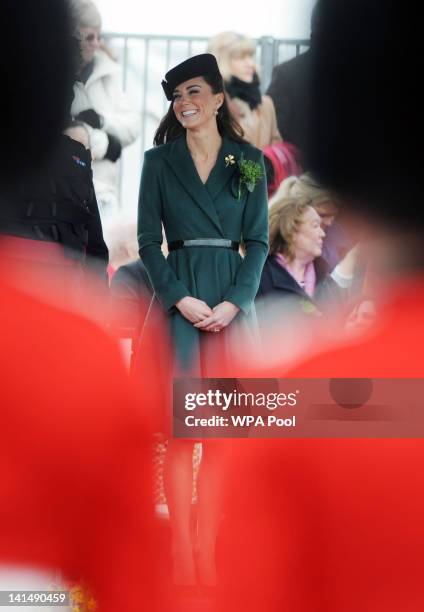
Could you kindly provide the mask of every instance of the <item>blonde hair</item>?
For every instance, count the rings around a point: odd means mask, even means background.
[[[223,77],[224,81],[230,81],[232,74],[230,64],[231,59],[239,58],[248,55],[255,56],[256,47],[255,42],[243,35],[231,31],[223,32],[211,38],[208,44],[208,52],[214,54],[218,63],[219,69]],[[254,66],[257,73],[259,67]]]
[[[70,0],[69,2],[72,15],[77,28],[80,27],[94,28],[100,30],[102,25],[101,14],[92,0]]]
[[[320,186],[309,173],[305,173],[300,176],[291,176],[285,179],[281,184],[277,192],[273,197],[274,204],[284,198],[298,198],[309,201],[310,206],[314,208],[322,204],[331,203],[336,206],[340,205],[339,200],[336,194]]]
[[[269,254],[273,255],[278,252],[282,253],[287,257],[290,262],[295,258],[293,243],[293,238],[298,231],[305,213],[311,205],[309,199],[305,198],[286,197],[278,200],[269,208]]]

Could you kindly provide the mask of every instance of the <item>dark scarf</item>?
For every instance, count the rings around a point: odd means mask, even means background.
[[[79,79],[83,84],[86,84],[94,69],[94,58],[90,63],[81,68]]]
[[[238,98],[248,103],[251,110],[253,110],[261,104],[262,98],[259,79],[256,73],[254,75],[253,81],[250,83],[243,81],[233,75],[229,81],[225,83],[225,88],[230,98]]]

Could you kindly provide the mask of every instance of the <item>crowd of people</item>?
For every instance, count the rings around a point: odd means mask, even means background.
[[[10,109],[10,151],[1,169],[0,232],[4,395],[7,438],[1,470],[6,493],[2,507],[0,558],[5,565],[61,570],[68,577],[87,580],[102,610],[140,610],[140,585],[147,610],[172,609],[189,600],[201,609],[237,610],[350,612],[361,607],[377,612],[405,609],[420,612],[424,605],[417,552],[424,540],[421,523],[423,485],[414,475],[424,459],[420,440],[289,440],[224,440],[186,435],[172,412],[172,381],[242,377],[422,377],[422,231],[417,206],[421,177],[412,160],[406,173],[396,157],[404,137],[395,126],[389,148],[380,127],[395,108],[382,79],[389,67],[382,50],[392,27],[386,2],[347,1],[343,10],[335,0],[319,0],[312,17],[311,50],[275,68],[267,94],[262,93],[254,43],[242,34],[226,31],[210,39],[207,52],[189,58],[166,72],[161,85],[169,106],[144,157],[138,204],[138,226],[117,222],[112,243],[104,239],[102,225],[118,218],[117,167],[123,149],[138,137],[141,117],[121,87],[118,65],[101,36],[101,15],[92,0],[59,0],[48,18],[27,2],[27,30],[56,21],[58,35],[45,43],[57,46],[56,94],[50,139],[38,133],[38,116],[25,149],[21,109]],[[152,442],[166,448],[162,484],[169,516],[165,535],[154,513]],[[30,72],[40,70],[44,40],[34,36]],[[193,513],[193,446],[201,441],[202,448]],[[35,88],[32,105],[40,109],[50,93]],[[352,104],[359,83],[363,88],[362,115]],[[364,154],[355,136],[364,135],[372,142]],[[404,526],[399,515],[401,502],[407,507],[409,526]],[[128,354],[126,368],[119,356],[117,338]],[[339,59],[342,50],[350,70],[348,79]],[[334,512],[336,502],[343,508],[345,523]],[[65,490],[55,497],[54,488],[65,479]],[[20,18],[10,3],[10,21]],[[396,565],[398,582],[388,578],[393,569]],[[29,386],[19,384],[24,372]],[[363,565],[370,576],[359,575]]]
[[[117,190],[117,165],[123,148],[138,138],[141,118],[122,89],[118,65],[101,36],[101,15],[92,0],[71,0],[70,4],[77,42],[73,50],[73,93],[67,96],[65,125],[60,141],[36,173],[28,172],[19,186],[13,184],[3,187],[2,231],[5,252],[14,275],[19,276],[21,270],[33,270],[37,290],[50,282],[40,279],[47,268],[57,284],[61,278],[60,299],[78,303],[78,288],[87,284],[82,280],[89,273],[112,306],[102,320],[109,322],[116,333],[132,339],[131,352],[136,349],[153,289],[143,259],[138,256],[135,225],[120,217]],[[216,58],[224,86],[225,106],[240,140],[262,150],[265,171],[262,185],[267,185],[270,204],[278,199],[284,208],[284,196],[303,197],[302,185],[308,191],[322,191],[318,210],[326,236],[323,245],[323,257],[331,273],[354,244],[342,224],[335,220],[339,209],[335,195],[330,197],[307,174],[300,177],[303,163],[300,138],[291,136],[297,121],[295,110],[279,112],[281,96],[275,93],[276,74],[266,96],[261,93],[259,70],[255,60],[255,43],[245,36],[234,32],[224,32],[210,39],[208,49]],[[286,84],[284,98],[298,95],[297,85]],[[302,281],[295,285],[312,304],[314,295],[303,292]],[[276,254],[269,252],[269,263],[273,266]],[[340,277],[334,272],[333,276],[340,285]],[[263,279],[258,296],[263,296]],[[165,240],[162,249],[167,254],[167,245]],[[288,134],[288,138],[282,138],[280,132]],[[110,283],[110,300],[106,295]],[[294,209],[288,206],[284,214]],[[270,220],[274,209],[270,206]]]

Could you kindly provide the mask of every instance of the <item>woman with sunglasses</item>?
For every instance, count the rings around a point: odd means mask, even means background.
[[[103,219],[118,209],[117,177],[116,162],[121,157],[122,148],[134,142],[140,132],[140,117],[122,90],[121,85],[120,69],[107,50],[101,38],[101,15],[92,0],[71,0],[71,5],[80,38],[82,61],[79,80],[74,89],[74,101],[72,107],[72,114],[75,119],[84,122],[89,133],[91,151],[93,159],[93,168],[94,182],[101,215]]]

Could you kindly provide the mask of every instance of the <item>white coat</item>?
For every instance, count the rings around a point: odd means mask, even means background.
[[[77,82],[74,87],[74,98],[71,110],[72,116],[76,117],[80,112],[92,108],[103,117],[104,123],[102,129],[95,129],[85,123],[90,139],[90,147],[93,160],[93,173],[95,189],[100,210],[102,216],[116,211],[118,207],[117,178],[117,170],[116,163],[104,158],[108,147],[108,133],[117,137],[123,148],[135,141],[139,134],[140,130],[141,117],[130,102],[121,85],[121,72],[118,64],[114,61],[102,50],[98,50],[95,55],[93,71],[85,84]]]

